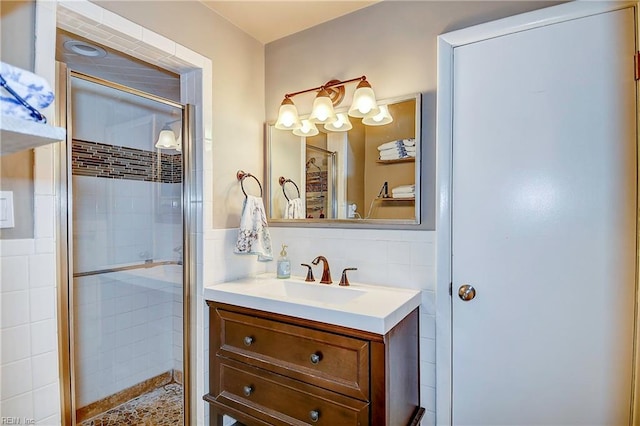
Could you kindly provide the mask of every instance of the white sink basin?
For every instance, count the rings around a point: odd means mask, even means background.
[[[286,298],[298,299],[309,302],[340,306],[351,302],[355,299],[361,297],[367,293],[364,290],[338,286],[336,284],[332,285],[320,284],[317,282],[310,283],[290,280],[277,280],[275,283],[271,282],[263,286],[264,296],[269,297],[276,295]]]
[[[277,313],[380,334],[385,334],[421,303],[420,291],[410,289],[353,283],[349,286],[341,287],[336,283],[328,285],[317,282],[307,283],[301,277],[284,280],[275,278],[275,274],[262,274],[255,277],[250,277],[230,282],[205,286],[204,293],[205,299],[264,311]]]

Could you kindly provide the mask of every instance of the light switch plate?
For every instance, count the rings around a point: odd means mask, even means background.
[[[13,195],[13,191],[0,191],[0,228],[15,228],[14,217],[14,210]]]

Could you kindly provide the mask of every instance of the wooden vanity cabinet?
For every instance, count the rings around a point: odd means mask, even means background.
[[[211,425],[222,426],[222,416],[226,414],[247,426],[260,425],[317,425],[336,426],[359,425],[394,426],[417,425],[425,410],[420,406],[419,383],[419,319],[418,307],[386,334],[382,335],[298,318],[208,301],[210,317],[210,391],[204,398],[211,406]]]

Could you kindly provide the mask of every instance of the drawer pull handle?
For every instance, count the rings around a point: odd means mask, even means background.
[[[254,338],[250,336],[245,336],[243,340],[245,346],[249,346],[254,342]]]
[[[312,364],[317,364],[319,363],[321,359],[321,355],[317,353],[314,353],[310,355],[310,360]]]
[[[243,388],[243,392],[245,396],[249,397],[253,392],[253,390],[254,390],[252,386],[244,386]]]
[[[320,412],[317,410],[312,410],[309,414],[311,421],[316,422],[317,422],[320,416]]]

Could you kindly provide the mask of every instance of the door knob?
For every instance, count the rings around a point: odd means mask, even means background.
[[[474,287],[470,285],[465,284],[460,287],[458,293],[459,298],[464,301],[469,301],[475,298],[476,294],[476,291]]]

